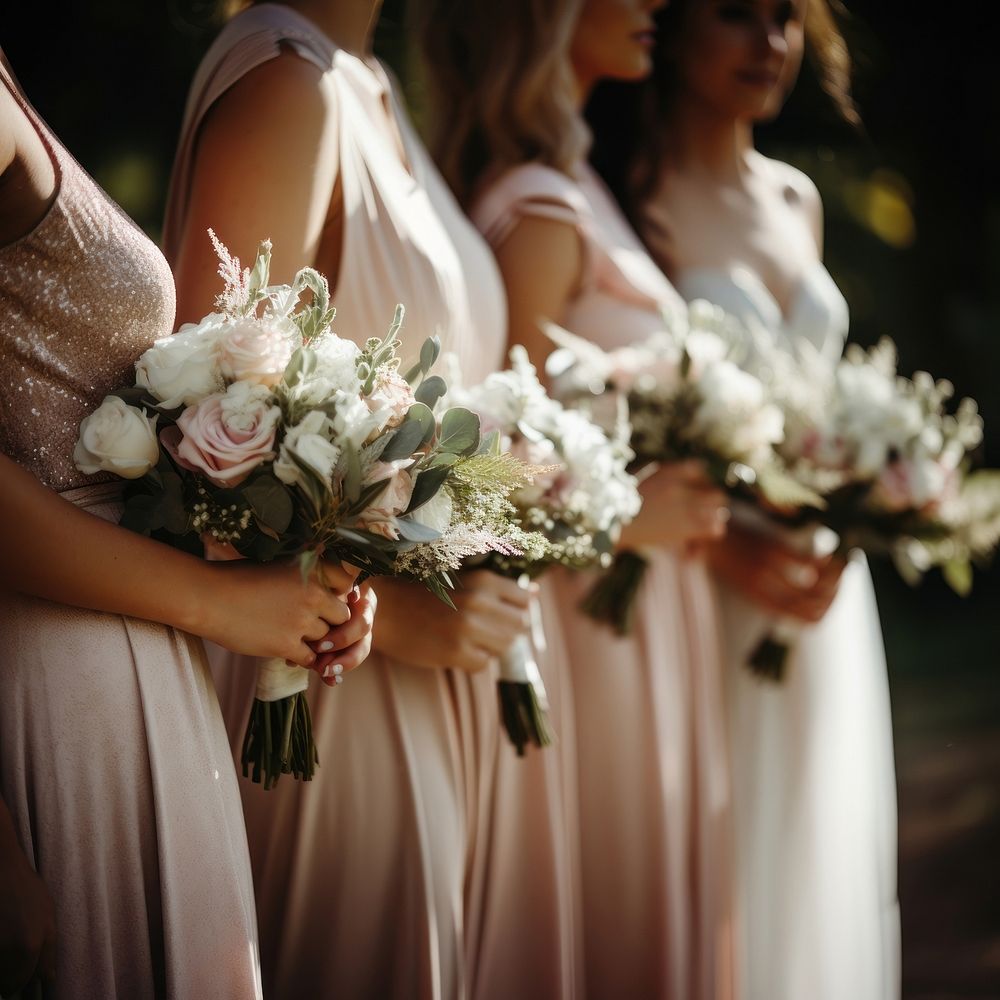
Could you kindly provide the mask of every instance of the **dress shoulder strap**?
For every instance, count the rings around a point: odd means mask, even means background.
[[[553,168],[539,163],[528,163],[509,169],[483,191],[471,209],[471,218],[490,244],[495,247],[501,245],[522,217],[539,217],[567,223],[579,229],[584,240],[588,242],[592,229],[592,213],[589,203],[577,183],[572,177]]]

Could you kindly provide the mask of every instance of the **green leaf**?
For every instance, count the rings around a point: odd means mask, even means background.
[[[425,379],[420,385],[414,394],[416,399],[432,409],[436,403],[447,392],[447,385],[442,377],[434,375]]]
[[[809,507],[821,510],[825,509],[827,505],[823,497],[788,474],[774,469],[757,470],[756,481],[757,487],[763,497],[774,506],[788,510],[796,510],[802,507]]]
[[[434,497],[451,473],[449,467],[442,466],[423,470],[417,476],[406,513],[412,512]]]
[[[418,449],[425,447],[433,438],[437,430],[437,422],[432,410],[427,405],[418,402],[412,405],[407,414],[407,419],[418,421],[423,429],[423,435],[418,445]]]
[[[480,419],[477,414],[463,407],[455,407],[446,411],[442,419],[438,445],[438,449],[442,452],[460,455],[472,454],[480,444]]]
[[[139,494],[129,498],[125,505],[120,521],[120,525],[134,532],[148,536],[152,532],[165,526],[161,506],[161,495]]]
[[[408,418],[393,434],[392,438],[382,452],[381,461],[389,462],[410,457],[419,447],[424,435],[424,428],[418,419],[411,420]]]
[[[973,585],[973,573],[971,563],[966,559],[951,559],[943,564],[941,568],[944,579],[956,594],[965,598],[971,592]]]
[[[263,474],[255,478],[243,487],[243,493],[258,519],[278,534],[285,532],[292,518],[293,512],[293,501],[286,487],[275,477],[268,474]]]
[[[269,279],[269,270],[272,246],[270,240],[264,240],[259,245],[255,262],[250,275],[248,287],[248,297],[251,305],[260,299],[263,289],[267,286]]]
[[[501,442],[499,430],[492,430],[483,438],[477,451],[478,454],[487,455],[499,455],[501,452]]]
[[[397,525],[401,538],[418,543],[423,543],[435,541],[442,537],[440,532],[417,521],[401,516],[397,521]]]
[[[433,336],[424,341],[421,347],[420,354],[420,365],[421,369],[425,374],[430,371],[440,355],[441,345],[440,339],[436,336]]]
[[[344,496],[352,503],[356,501],[360,495],[362,484],[362,475],[359,454],[351,448],[346,454],[346,468],[344,478]]]

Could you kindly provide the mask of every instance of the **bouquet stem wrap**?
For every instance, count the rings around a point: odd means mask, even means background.
[[[531,619],[531,636],[519,636],[500,659],[498,694],[502,723],[519,756],[524,756],[526,746],[529,742],[540,748],[551,745],[555,740],[549,717],[549,704],[543,681],[535,657],[535,651],[544,651],[545,643],[539,604],[533,600],[529,606]]]
[[[616,554],[610,568],[601,574],[580,605],[582,611],[596,621],[609,624],[617,635],[626,636],[630,634],[634,625],[636,598],[649,565],[648,560],[638,551],[625,550]]]
[[[318,755],[313,738],[311,717],[306,696],[309,678],[308,670],[273,657],[258,664],[256,694],[245,733],[241,756],[244,777],[251,777],[254,782],[263,783],[265,789],[272,789],[282,774],[291,774],[299,780],[312,780],[318,760]]]

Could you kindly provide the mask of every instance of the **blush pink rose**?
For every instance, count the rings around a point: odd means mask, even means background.
[[[388,480],[387,484],[381,493],[377,495],[372,505],[363,512],[360,519],[360,525],[363,529],[392,540],[398,539],[398,532],[394,523],[395,517],[404,512],[409,504],[413,491],[414,481],[407,469],[413,463],[413,459],[401,459],[391,462],[377,462],[369,472],[364,481],[365,486],[371,485]]]
[[[253,318],[245,318],[236,321],[221,338],[219,360],[223,376],[230,381],[247,381],[273,387],[281,380],[296,345],[295,331],[283,323],[263,321]]]
[[[383,426],[394,428],[403,423],[407,413],[415,401],[411,387],[398,373],[392,372],[381,377],[376,384],[372,393],[365,400],[369,410],[385,421]]]
[[[192,471],[203,473],[218,486],[235,486],[244,480],[260,464],[275,457],[274,445],[280,410],[268,404],[266,389],[237,382],[226,394],[216,394],[185,410],[178,419],[176,429],[168,429],[161,438],[180,465]]]

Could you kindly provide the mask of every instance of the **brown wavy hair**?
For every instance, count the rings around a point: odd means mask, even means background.
[[[634,227],[642,232],[641,205],[653,194],[669,155],[669,124],[678,90],[672,51],[682,33],[686,9],[692,0],[673,0],[657,14],[657,35],[653,77],[638,84],[605,81],[599,84],[587,105],[586,118],[593,132],[590,160],[614,194]],[[847,14],[840,0],[807,0],[806,51],[824,91],[830,98],[841,119],[857,128],[862,121],[850,93],[851,59],[837,20]]]
[[[422,62],[422,71],[429,93],[429,145],[441,171],[462,204],[467,206],[484,175],[526,162],[539,162],[566,172],[584,155],[589,137],[576,108],[569,49],[583,0],[418,0],[413,13]]]

